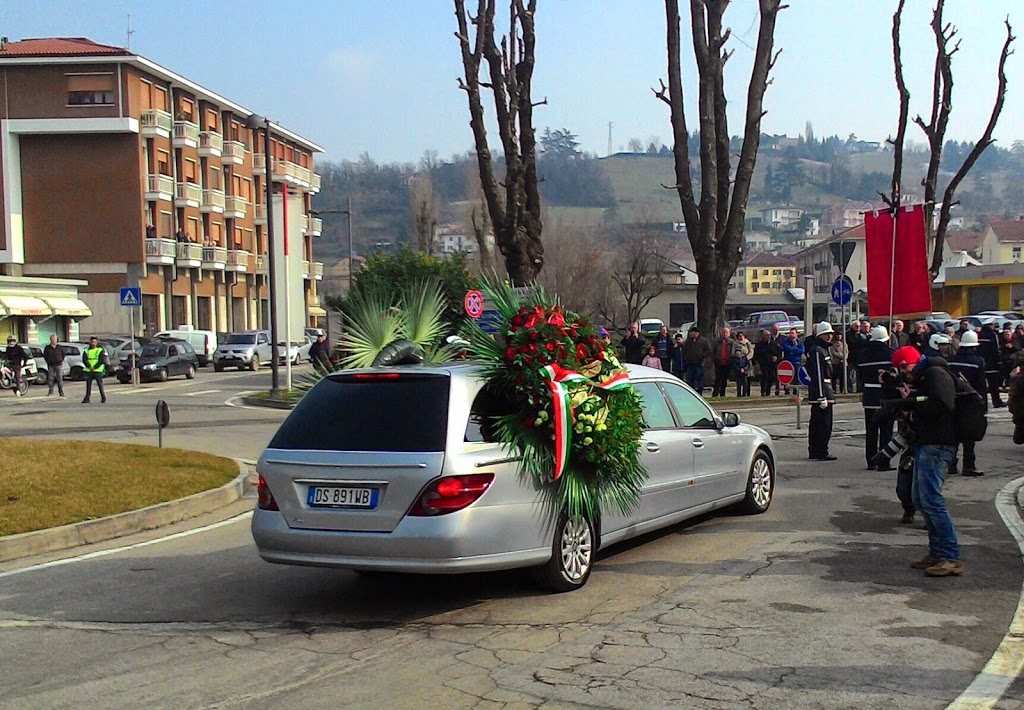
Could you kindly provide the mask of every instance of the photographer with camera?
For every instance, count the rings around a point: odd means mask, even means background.
[[[879,415],[905,412],[909,414],[911,425],[917,437],[913,451],[914,467],[912,493],[914,502],[924,515],[929,539],[928,555],[910,565],[931,577],[959,576],[963,570],[956,533],[941,493],[949,467],[954,457],[958,440],[954,426],[954,412],[956,401],[956,389],[953,376],[942,357],[925,357],[913,346],[898,348],[891,361],[907,383],[914,387],[910,397],[885,402],[879,410]]]

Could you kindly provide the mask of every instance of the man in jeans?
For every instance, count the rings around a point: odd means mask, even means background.
[[[915,503],[925,519],[929,540],[928,555],[910,565],[932,577],[959,576],[963,570],[956,533],[941,493],[949,467],[955,456],[957,440],[954,428],[955,388],[953,377],[944,359],[940,357],[924,357],[911,345],[896,350],[891,363],[902,371],[914,389],[910,397],[885,403],[882,407],[910,410],[912,426],[918,437],[914,452],[914,468],[912,494]]]
[[[732,368],[731,360],[734,341],[731,336],[731,327],[722,327],[721,335],[715,342],[713,349],[713,357],[715,365],[715,379],[712,393],[713,397],[726,396],[726,389]]]
[[[703,396],[704,390],[704,361],[711,356],[711,346],[706,339],[701,336],[698,326],[694,324],[689,329],[687,337],[683,345],[682,352],[684,371],[684,379],[688,385]]]
[[[65,359],[65,353],[63,347],[58,344],[58,339],[56,335],[51,335],[49,344],[44,349],[43,356],[47,366],[47,374],[48,396],[53,396],[55,384],[61,398],[65,397],[63,382],[63,367]]]

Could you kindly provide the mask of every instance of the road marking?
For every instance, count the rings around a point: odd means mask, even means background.
[[[231,397],[224,402],[225,405],[231,407],[248,409],[252,410],[261,409],[259,410],[266,409],[265,407],[256,407],[249,405],[237,403],[237,400],[240,400],[247,396],[255,394],[260,391],[244,391],[236,395]]]
[[[191,393],[187,393],[183,396],[193,397],[206,394],[210,394],[222,391],[218,389],[214,389],[212,390],[207,390],[196,392]]]
[[[253,513],[250,511],[220,522],[142,542],[110,549],[97,551],[74,557],[67,558],[4,572],[0,572],[0,579],[25,573],[57,567],[107,556],[182,538],[220,528],[250,518]]]
[[[1016,612],[1007,633],[981,672],[974,680],[948,708],[958,710],[992,708],[1024,669],[1024,587],[1023,585]],[[1024,476],[1009,483],[1001,489],[996,498],[996,507],[1005,524],[1017,542],[1020,549],[1024,554],[1024,521],[1019,513],[1016,498],[1017,491],[1024,485]]]

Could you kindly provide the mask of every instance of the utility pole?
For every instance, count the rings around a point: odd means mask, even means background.
[[[130,49],[131,38],[134,33],[131,27],[131,13],[127,13],[127,22],[126,45],[126,49]]]
[[[608,140],[607,155],[610,156],[613,150],[612,131],[613,123],[609,121],[608,126]]]

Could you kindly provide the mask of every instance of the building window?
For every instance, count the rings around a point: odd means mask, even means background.
[[[753,293],[757,293],[759,288],[759,284],[757,282],[753,282],[751,286],[751,290]]]
[[[93,74],[67,74],[68,106],[114,105],[116,84],[114,75],[110,73],[97,73]]]
[[[1019,263],[1021,259],[1021,247],[1012,247],[1012,254],[1011,258],[1013,263]]]

